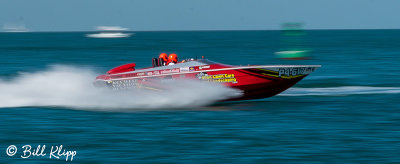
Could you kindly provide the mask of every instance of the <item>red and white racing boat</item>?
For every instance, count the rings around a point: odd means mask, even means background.
[[[292,86],[321,66],[319,65],[265,65],[243,66],[235,66],[218,63],[205,59],[192,59],[185,62],[167,66],[158,66],[157,60],[153,59],[153,67],[139,69],[135,69],[135,63],[126,64],[112,69],[105,74],[97,77],[95,83],[96,86],[107,86],[117,90],[122,89],[136,88],[161,89],[163,88],[152,82],[160,80],[183,79],[194,79],[202,81],[222,83],[223,85],[238,89],[243,91],[243,96],[229,100],[235,100],[256,99],[270,97],[280,93]]]

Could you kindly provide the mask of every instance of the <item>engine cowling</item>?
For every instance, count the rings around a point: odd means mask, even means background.
[[[130,63],[128,64],[122,65],[114,68],[108,71],[107,73],[109,74],[113,74],[125,72],[134,71],[135,69],[136,64],[134,63]]]

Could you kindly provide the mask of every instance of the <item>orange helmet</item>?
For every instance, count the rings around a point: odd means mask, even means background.
[[[173,53],[169,55],[168,58],[168,63],[174,62],[175,63],[179,62],[178,61],[178,58],[176,54]]]
[[[159,58],[163,59],[162,60],[166,62],[168,59],[167,58],[167,54],[165,53],[161,53],[159,56]]]

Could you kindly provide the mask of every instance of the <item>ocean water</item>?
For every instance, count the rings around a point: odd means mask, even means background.
[[[400,30],[323,30],[319,31],[307,31],[307,35],[302,36],[302,45],[311,52],[309,60],[285,60],[276,58],[273,53],[283,48],[281,31],[232,31],[188,32],[138,32],[133,37],[118,39],[102,39],[86,38],[84,32],[43,33],[0,33],[0,163],[35,163],[65,161],[65,156],[49,158],[50,147],[63,145],[65,151],[77,151],[72,162],[113,163],[244,163],[291,162],[307,163],[332,162],[338,163],[347,162],[355,163],[368,162],[400,162]],[[95,76],[121,64],[136,62],[137,68],[151,66],[151,57],[158,56],[160,52],[177,53],[180,58],[205,57],[211,60],[234,65],[263,64],[319,64],[323,66],[287,91],[271,98],[248,101],[216,103],[218,99],[234,94],[232,90],[220,86],[185,83],[169,84],[173,90],[167,94],[144,93],[140,92],[114,96],[93,90],[91,83]],[[23,156],[24,145],[31,145],[32,151],[39,145],[46,145],[45,156]],[[15,155],[6,154],[14,151],[9,149],[10,144],[16,146]]]

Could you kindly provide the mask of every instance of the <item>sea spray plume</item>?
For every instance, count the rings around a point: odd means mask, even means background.
[[[211,104],[217,101],[241,95],[240,91],[217,84],[191,80],[180,80],[170,81],[163,84],[167,91],[159,92],[142,89],[136,89],[132,91],[118,92],[103,88],[97,88],[92,85],[93,79],[98,75],[89,69],[85,69],[68,66],[55,65],[46,70],[33,73],[22,73],[10,80],[0,80],[0,107],[48,106],[52,106],[67,107],[77,109],[103,110],[134,109],[148,109],[171,108],[186,108],[202,106]]]

